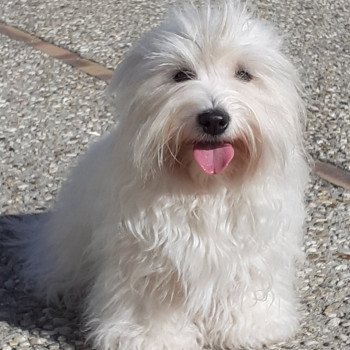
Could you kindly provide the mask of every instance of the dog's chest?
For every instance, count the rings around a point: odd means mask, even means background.
[[[163,205],[162,217],[159,218],[159,221],[166,220],[168,229],[174,233],[184,238],[195,237],[204,240],[216,237],[216,238],[231,235],[237,220],[234,215],[234,204],[228,202],[226,198],[217,196],[219,197],[203,197],[199,198],[195,197],[183,198],[174,201]]]
[[[158,232],[162,232],[163,245],[165,252],[178,267],[180,270],[187,271],[199,276],[202,272],[208,274],[209,269],[214,273],[228,269],[233,256],[237,248],[237,243],[238,233],[237,226],[239,223],[235,214],[234,204],[229,202],[227,198],[219,197],[194,198],[180,199],[171,203],[163,203],[161,215],[157,215],[158,221],[153,227],[154,234],[158,235]]]

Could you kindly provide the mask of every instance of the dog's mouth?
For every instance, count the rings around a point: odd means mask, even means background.
[[[193,155],[195,160],[200,167],[203,172],[208,175],[214,175],[222,173],[230,163],[234,156],[234,149],[232,144],[223,142],[200,142],[194,143],[193,150]]]

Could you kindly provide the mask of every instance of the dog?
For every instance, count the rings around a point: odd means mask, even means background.
[[[74,169],[60,192],[57,202],[48,216],[17,236],[23,263],[23,276],[37,294],[52,302],[73,303],[80,299],[89,340],[95,348],[103,350],[197,350],[207,346],[232,349],[242,347],[257,348],[292,336],[298,326],[297,300],[294,286],[296,260],[302,257],[302,239],[304,215],[304,189],[308,180],[309,168],[302,135],[305,122],[305,113],[297,71],[281,51],[281,40],[269,24],[256,18],[238,1],[223,0],[200,5],[184,4],[173,9],[161,25],[145,34],[126,56],[115,72],[107,92],[118,116],[116,124],[109,134],[91,146]]]

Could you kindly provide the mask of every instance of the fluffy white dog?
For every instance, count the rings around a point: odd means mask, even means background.
[[[242,3],[226,0],[201,6],[185,5],[172,11],[163,24],[148,33],[134,46],[116,72],[110,87],[110,95],[119,113],[118,125],[102,140],[93,145],[74,170],[63,188],[57,203],[46,221],[31,229],[23,246],[22,255],[25,261],[24,276],[35,285],[37,291],[51,300],[84,297],[84,315],[93,345],[101,350],[195,350],[207,345],[220,348],[257,347],[291,336],[298,326],[297,303],[294,290],[295,258],[300,255],[304,213],[303,192],[308,176],[308,168],[302,143],[304,112],[297,75],[291,64],[280,51],[280,40],[267,24],[249,15]]]

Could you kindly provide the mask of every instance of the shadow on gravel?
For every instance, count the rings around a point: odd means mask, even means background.
[[[72,349],[86,349],[83,342],[83,337],[79,329],[80,323],[77,310],[69,310],[63,307],[48,306],[45,302],[34,297],[21,281],[19,275],[21,264],[18,258],[14,257],[9,249],[1,243],[4,239],[12,234],[7,225],[8,219],[25,221],[36,220],[43,217],[46,213],[32,214],[8,216],[0,216],[0,323],[1,328],[5,327],[4,337],[0,331],[0,345],[5,344],[11,340],[15,334],[27,331],[30,344],[32,349],[40,345],[41,349],[46,348],[53,350],[63,349],[67,350]]]

